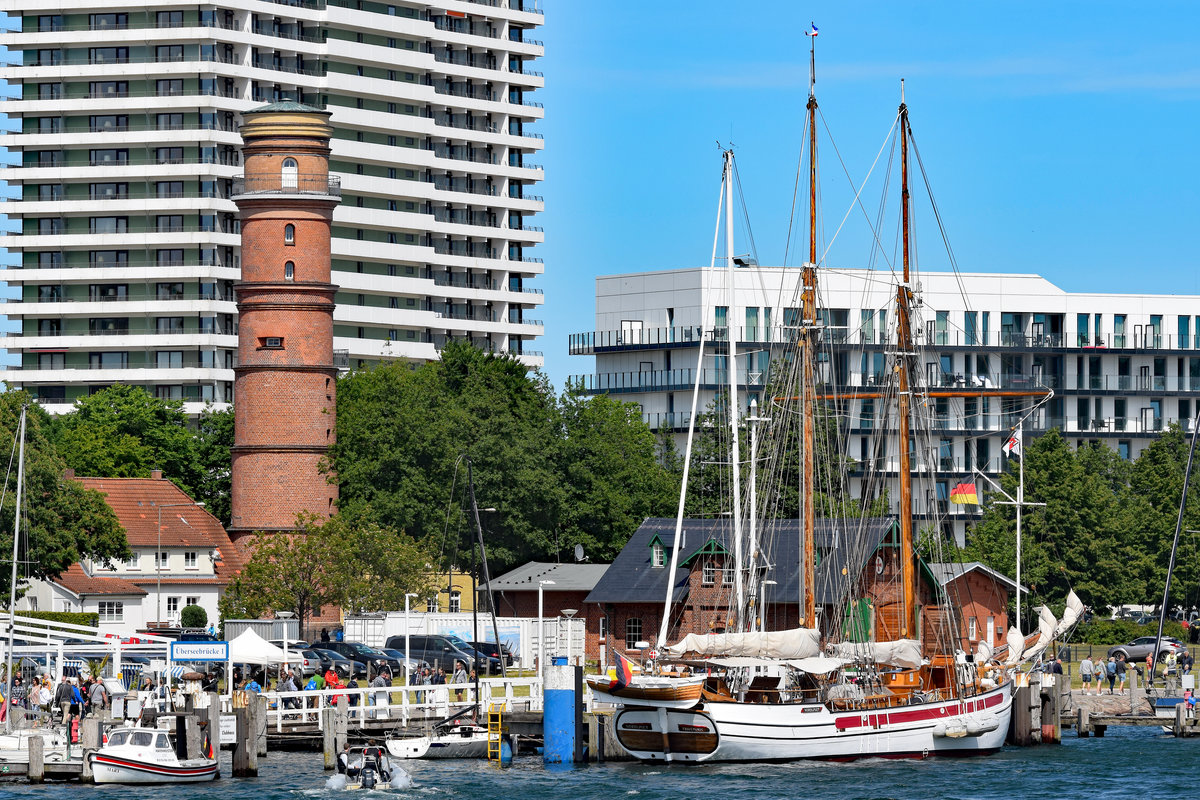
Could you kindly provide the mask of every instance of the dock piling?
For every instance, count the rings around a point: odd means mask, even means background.
[[[186,752],[186,757],[189,759],[199,758],[202,750],[202,733],[199,724],[199,716],[194,713],[184,718],[184,732]]]
[[[324,770],[329,771],[335,769],[338,752],[336,745],[336,723],[335,719],[336,709],[332,708],[325,708],[320,711],[322,725],[324,761]]]
[[[232,771],[233,777],[256,777],[258,773],[258,761],[254,730],[252,726],[253,720],[253,713],[250,705],[235,709],[236,729]]]
[[[29,753],[29,761],[27,777],[30,783],[42,783],[44,780],[44,739],[40,736],[33,736],[28,739]]]
[[[1087,738],[1091,735],[1090,724],[1090,713],[1088,709],[1081,707],[1077,709],[1076,733],[1078,738]]]
[[[250,704],[254,711],[254,736],[257,756],[266,756],[268,751],[267,742],[268,714],[267,698],[258,693],[250,697]]]
[[[88,755],[99,748],[101,743],[101,719],[93,717],[83,719],[81,726],[80,739],[83,760],[81,778],[84,783],[93,783],[93,775]]]

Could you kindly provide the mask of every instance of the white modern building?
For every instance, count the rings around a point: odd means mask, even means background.
[[[1126,458],[1134,458],[1169,422],[1178,421],[1189,431],[1200,402],[1200,297],[1067,293],[1036,274],[921,273],[916,282],[916,342],[926,387],[956,387],[971,395],[963,398],[917,398],[928,411],[934,437],[934,481],[915,501],[919,514],[948,513],[959,537],[978,509],[948,504],[950,488],[977,470],[993,474],[1003,470],[1001,445],[1036,400],[1031,397],[1003,397],[1000,392],[1051,389],[1054,397],[1034,411],[1023,427],[1032,435],[1056,427],[1075,445],[1101,440]],[[735,270],[732,297],[727,269],[683,269],[597,277],[595,331],[571,336],[572,354],[595,356],[595,372],[572,377],[591,393],[606,392],[640,404],[651,428],[686,431],[699,365],[702,411],[727,384],[728,338],[734,336],[738,354],[736,373],[743,399],[762,402],[772,363],[796,337],[800,303],[800,269],[749,267]],[[863,270],[822,270],[817,300],[824,342],[819,375],[827,387],[869,393],[887,384],[886,365],[894,335],[894,283],[886,273]],[[853,399],[843,409],[848,454],[860,464],[879,462],[884,474],[897,475],[898,453],[895,442],[877,441],[879,407],[876,399]],[[704,364],[696,365],[700,336],[708,336]]]
[[[228,583],[242,566],[242,557],[219,522],[156,470],[152,478],[77,478],[85,487],[101,492],[125,529],[132,556],[129,560],[107,564],[89,559],[78,562],[56,579],[32,581],[17,605],[18,610],[85,612],[98,613],[101,631],[126,632],[152,627],[179,626],[182,609],[190,604],[204,608],[211,623],[219,621],[218,603]]]
[[[79,397],[114,382],[141,385],[159,396],[183,399],[193,413],[205,402],[231,402],[237,319],[231,284],[239,279],[239,222],[231,196],[240,169],[240,111],[286,99],[326,107],[336,130],[331,162],[343,199],[334,216],[335,345],[340,367],[356,366],[384,358],[432,360],[446,341],[459,338],[540,366],[541,354],[529,346],[544,330],[531,314],[542,302],[541,290],[530,284],[543,270],[536,248],[544,233],[532,222],[544,205],[535,192],[544,170],[530,159],[544,144],[532,127],[544,114],[534,96],[545,80],[534,68],[544,48],[533,36],[544,19],[534,0],[448,0],[435,7],[407,0],[222,0],[198,5],[167,0],[111,5],[88,0],[0,0],[11,24],[0,40],[9,50],[7,115],[9,226],[0,241],[10,254],[2,277],[19,295],[2,306],[10,326],[2,342],[15,365],[0,374],[9,385],[26,387],[53,412],[65,410]]]

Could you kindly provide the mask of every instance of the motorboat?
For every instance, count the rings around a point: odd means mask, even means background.
[[[346,762],[339,769],[339,773],[328,780],[326,789],[345,790],[406,789],[414,785],[411,776],[399,766],[391,764],[377,747],[370,746],[351,749],[342,755]]]
[[[196,758],[181,758],[168,731],[153,728],[123,727],[110,732],[106,745],[87,755],[96,783],[145,784],[209,782],[218,776],[218,765],[210,746],[205,748],[209,753]]]

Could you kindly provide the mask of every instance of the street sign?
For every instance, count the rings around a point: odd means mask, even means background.
[[[227,661],[229,657],[229,643],[225,641],[205,641],[203,642],[171,642],[170,647],[170,656],[172,661]]]

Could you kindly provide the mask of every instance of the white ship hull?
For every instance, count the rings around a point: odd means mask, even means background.
[[[829,760],[838,761],[872,757],[901,758],[984,755],[1002,748],[1008,731],[1012,708],[1011,681],[995,689],[965,700],[922,703],[873,710],[831,711],[821,704],[770,704],[707,702],[695,710],[660,708],[626,707],[615,716],[617,739],[638,760],[659,762]]]

